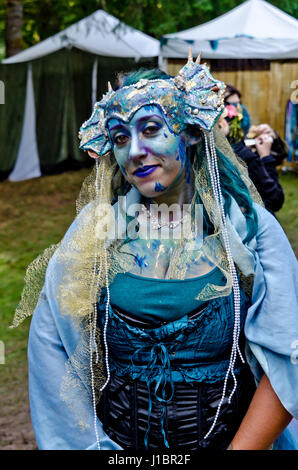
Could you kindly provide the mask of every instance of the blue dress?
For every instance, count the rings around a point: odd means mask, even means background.
[[[58,256],[54,255],[49,263],[44,286],[31,322],[28,350],[30,407],[33,427],[39,449],[85,449],[94,450],[98,449],[94,427],[94,417],[88,375],[79,373],[72,359],[77,349],[83,334],[79,326],[74,324],[72,318],[60,311],[57,294],[63,278],[64,266],[60,264]],[[254,277],[251,305],[248,309],[244,324],[244,331],[246,343],[246,359],[257,383],[265,372],[273,388],[284,406],[294,417],[298,419],[298,351],[297,342],[298,338],[297,261],[285,234],[276,219],[261,206],[255,205],[258,216],[261,222],[256,236],[245,248],[251,256],[253,265]],[[233,246],[237,247],[237,237],[242,241],[246,235],[246,222],[237,204],[231,204],[229,219],[233,228]],[[275,444],[275,448],[288,449],[298,449],[298,433],[296,427],[297,421],[293,420]],[[120,446],[104,432],[101,421],[97,419],[96,424],[101,450],[122,450]],[[66,240],[73,237],[80,224],[93,215],[84,208],[65,235]],[[67,397],[63,394],[65,381],[71,374],[76,381],[74,388],[67,387]],[[235,262],[241,264],[242,253],[239,247],[233,253]],[[88,370],[89,359],[88,355],[80,357],[80,363]],[[81,410],[80,417],[84,416],[84,421],[78,421],[76,411],[79,406]],[[59,251],[64,249],[63,240]]]
[[[210,438],[206,440],[204,436],[210,427],[210,404],[206,405],[207,400],[215,402],[215,391],[220,398],[230,359],[234,320],[232,295],[211,300],[203,304],[195,298],[208,282],[219,285],[225,285],[225,279],[218,267],[207,274],[194,279],[178,280],[150,279],[128,273],[118,274],[110,287],[110,298],[111,304],[107,335],[111,381],[102,401],[99,415],[103,418],[104,428],[108,434],[125,448],[142,449],[171,447],[194,450],[201,448],[226,448],[233,437],[247,409],[250,385],[241,360],[235,367],[235,374],[238,380],[241,372],[241,385],[246,391],[241,397],[238,389],[235,400],[221,410],[221,418]],[[241,330],[250,304],[248,296],[241,289]],[[106,295],[103,295],[99,304],[99,321],[102,332],[104,328]],[[136,398],[132,399],[135,388]]]

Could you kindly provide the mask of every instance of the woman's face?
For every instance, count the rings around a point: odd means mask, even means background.
[[[235,105],[240,104],[240,98],[238,94],[235,93],[231,95],[227,98],[226,99],[226,103]]]
[[[160,194],[174,188],[184,177],[185,161],[186,157],[185,144],[183,137],[178,136],[171,131],[168,126],[160,109],[154,105],[150,105],[141,108],[136,112],[128,123],[126,123],[120,119],[113,118],[108,121],[108,130],[113,146],[114,155],[119,166],[127,181],[138,189],[143,196],[147,197],[156,197]]]

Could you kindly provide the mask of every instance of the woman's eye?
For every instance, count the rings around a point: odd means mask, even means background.
[[[157,133],[159,131],[160,127],[158,124],[152,123],[153,124],[148,124],[146,128],[143,131],[144,135],[153,135]]]
[[[122,135],[118,135],[114,137],[114,141],[116,144],[117,145],[122,145],[126,143],[128,139],[128,136],[127,136],[123,134]]]

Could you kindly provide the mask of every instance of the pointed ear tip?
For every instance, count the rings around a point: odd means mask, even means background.
[[[193,58],[191,45],[190,47],[189,45],[188,52],[188,62],[193,62]]]
[[[198,55],[195,63],[198,64],[200,64],[202,53],[202,51],[200,51]]]

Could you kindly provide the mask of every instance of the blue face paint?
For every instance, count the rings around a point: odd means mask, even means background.
[[[168,126],[163,114],[159,107],[154,105],[148,105],[139,109],[127,123],[117,118],[111,118],[108,122],[108,130],[116,160],[120,167],[122,172],[129,183],[133,185],[146,197],[153,197],[157,193],[164,192],[176,185],[184,172],[186,156],[185,146],[185,142],[179,135],[172,133]]]
[[[168,188],[164,186],[161,183],[157,182],[155,184],[155,191],[157,192],[161,192],[166,190]]]

